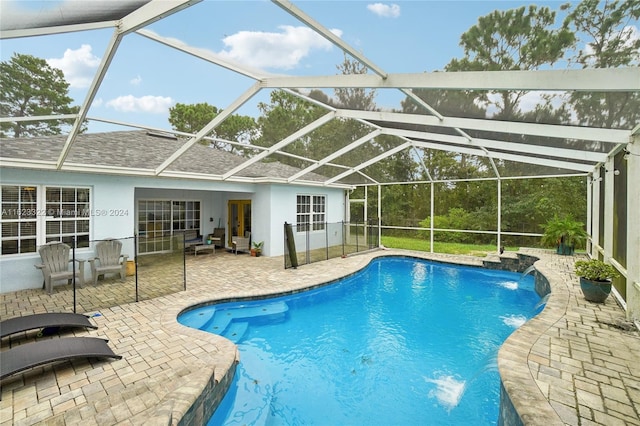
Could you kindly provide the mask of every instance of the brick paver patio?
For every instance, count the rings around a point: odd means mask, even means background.
[[[236,347],[224,338],[178,325],[176,317],[184,308],[209,301],[287,292],[334,280],[363,268],[376,256],[398,254],[476,265],[482,265],[483,259],[392,250],[383,250],[284,270],[282,258],[235,256],[222,251],[186,257],[187,291],[182,291],[182,280],[158,267],[154,271],[155,279],[146,270],[143,301],[132,302],[131,277],[127,283],[109,279],[79,290],[78,312],[88,313],[99,329],[66,331],[58,335],[38,337],[33,333],[18,335],[2,341],[2,350],[31,341],[75,335],[103,337],[122,359],[114,361],[97,360],[65,362],[37,368],[3,380],[0,407],[1,425],[100,425],[177,424],[181,419],[194,425],[204,421],[201,410],[188,410],[206,387],[225,378],[237,359]],[[553,291],[542,314],[527,323],[511,336],[500,351],[499,364],[505,386],[526,425],[640,425],[640,335],[633,325],[624,321],[624,312],[611,297],[602,305],[586,302],[581,295],[577,278],[572,272],[573,258],[542,251],[531,252],[542,259],[535,266],[550,280]],[[61,286],[50,296],[40,289],[1,294],[1,319],[37,312],[73,311],[73,296],[67,286]]]

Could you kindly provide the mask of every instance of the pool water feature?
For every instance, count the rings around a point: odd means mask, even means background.
[[[518,327],[542,310],[532,276],[465,266],[451,265],[404,257],[385,257],[374,260],[367,268],[338,282],[293,295],[254,301],[226,303],[202,307],[186,312],[179,317],[180,323],[227,337],[238,345],[240,360],[231,388],[211,419],[208,425],[229,425],[362,424],[372,425],[463,424],[497,424],[499,405],[499,375],[497,369],[497,351],[504,340]]]

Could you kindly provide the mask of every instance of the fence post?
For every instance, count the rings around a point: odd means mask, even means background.
[[[305,258],[306,260],[305,264],[309,264],[311,263],[310,254],[310,229],[311,225],[310,223],[306,225],[305,240]]]
[[[343,221],[340,223],[342,224],[341,228],[342,238],[341,236],[342,244],[342,256],[344,259],[345,255],[345,222]]]
[[[134,258],[135,272],[134,270],[135,278],[135,297],[137,303],[139,299],[138,280],[138,262],[137,239],[137,235],[135,231],[134,232],[133,236],[134,238]]]
[[[182,252],[183,262],[183,284],[185,291],[186,289],[186,248],[185,250],[186,244],[186,232],[182,233],[183,242],[181,252]],[[215,246],[214,249],[215,251]]]
[[[325,238],[326,256],[326,260],[330,259],[329,258],[329,237],[328,222],[325,222]]]
[[[73,288],[73,312],[77,314],[77,305],[76,282],[76,238],[74,235],[72,238],[72,266]],[[84,276],[84,272],[80,275]],[[81,283],[82,286],[85,283]]]

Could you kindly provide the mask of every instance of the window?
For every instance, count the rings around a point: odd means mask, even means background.
[[[297,215],[296,219],[298,232],[302,232],[310,230],[321,230],[325,229],[326,199],[325,195],[297,195]]]
[[[138,244],[138,249],[139,253],[150,253],[167,251],[171,250],[171,235],[178,231],[191,230],[195,230],[200,236],[200,201],[147,200],[138,200],[138,229],[140,236]]]
[[[173,222],[173,231],[184,230],[198,230],[198,234],[200,234],[199,230],[200,226],[200,202],[196,201],[172,201],[173,208],[172,212]]]
[[[24,253],[31,253],[36,252],[37,188],[33,186],[1,185],[1,202],[2,206],[1,220],[2,224],[1,251],[2,255]]]
[[[60,187],[46,187],[34,185],[2,185],[0,198],[2,205],[1,225],[2,229],[1,248],[1,255],[28,253],[35,253],[38,246],[51,241],[62,241],[71,245],[75,236],[77,247],[89,247],[90,193],[90,188]]]
[[[76,240],[76,247],[89,247],[89,221],[90,217],[89,196],[89,188],[54,187],[45,187],[46,207],[46,242],[57,241],[61,241],[72,246],[74,236]]]

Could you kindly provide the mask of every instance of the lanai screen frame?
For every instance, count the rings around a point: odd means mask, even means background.
[[[334,119],[342,118],[356,120],[371,126],[372,132],[356,142],[320,160],[304,159],[313,164],[280,183],[349,187],[343,179],[357,173],[370,181],[367,185],[381,185],[360,171],[368,166],[404,149],[441,149],[489,158],[500,191],[501,181],[511,176],[500,176],[494,158],[565,169],[571,175],[585,176],[588,182],[596,182],[603,176],[607,182],[603,195],[598,185],[588,184],[588,226],[593,236],[590,240],[590,254],[611,262],[627,280],[627,314],[636,320],[640,315],[640,222],[631,220],[640,209],[640,124],[632,129],[609,129],[445,117],[416,95],[413,89],[484,90],[617,91],[640,91],[640,75],[637,68],[555,70],[396,74],[387,73],[359,51],[345,42],[288,0],[271,0],[277,5],[369,69],[369,74],[318,76],[273,75],[236,64],[212,53],[193,48],[144,28],[155,22],[196,4],[201,0],[130,0],[125,2],[99,2],[98,9],[88,8],[52,21],[40,22],[26,18],[2,29],[0,39],[5,39],[109,28],[113,28],[113,33],[78,114],[37,117],[0,117],[1,122],[72,119],[74,123],[56,162],[28,162],[2,157],[2,167],[23,167],[45,170],[100,171],[93,164],[67,165],[66,159],[85,120],[105,121],[113,124],[156,131],[179,132],[86,116],[122,40],[129,34],[134,33],[251,79],[255,82],[209,123],[195,134],[183,134],[187,141],[160,165],[151,170],[117,170],[119,175],[151,176],[247,182],[251,180],[237,176],[238,172],[271,155],[279,153],[289,144]],[[269,148],[253,146],[260,153],[220,175],[182,173],[168,170],[169,166],[191,147],[208,136],[222,122],[263,89],[281,89],[326,108],[327,114]],[[297,90],[316,88],[397,89],[420,105],[428,115],[341,109],[308,98]],[[628,158],[627,169],[628,188],[627,199],[627,268],[613,258],[613,195],[614,157],[622,150]],[[606,152],[597,152],[590,149],[566,149],[475,138],[469,135],[468,130],[500,132],[530,136],[552,137],[610,144]],[[396,148],[375,158],[367,159],[353,168],[334,164],[337,157],[379,135],[392,135],[405,141]],[[345,170],[321,183],[304,180],[304,175],[324,165],[339,167]],[[403,124],[429,125],[448,129],[452,134],[401,130]],[[599,203],[604,203],[604,241],[599,241]],[[498,210],[498,248],[500,244],[500,204]],[[386,126],[379,123],[400,124]],[[550,177],[541,175],[528,178]]]

